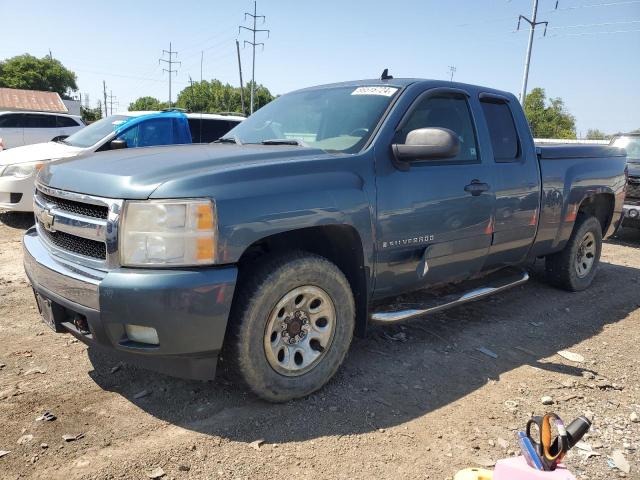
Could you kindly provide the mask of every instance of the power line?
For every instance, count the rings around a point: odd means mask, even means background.
[[[635,29],[631,30],[623,30],[611,31],[589,32],[572,33],[562,34],[558,34],[550,35],[550,37],[576,36],[600,35],[611,34],[618,34],[627,33],[640,32],[640,29]]]
[[[628,1],[609,2],[605,3],[591,4],[586,4],[574,6],[560,8],[556,8],[553,10],[544,11],[547,13],[554,11],[554,10],[561,11],[573,10],[585,8],[601,7],[618,6],[636,4],[640,3],[640,0],[626,0]]]
[[[245,12],[245,22],[247,17],[247,16],[252,17],[253,23],[253,29],[245,26],[239,26],[238,35],[244,29],[252,33],[253,37],[253,41],[251,42],[244,40],[244,45],[248,44],[252,46],[253,53],[252,56],[252,82],[250,94],[250,114],[253,114],[254,110],[255,80],[255,47],[260,44],[264,49],[264,43],[256,43],[256,33],[267,32],[267,36],[269,39],[270,30],[266,29],[256,29],[256,21],[258,18],[262,18],[264,24],[267,18],[263,15],[257,15],[257,2],[254,0],[254,10],[253,14]]]
[[[570,25],[551,27],[549,27],[549,30],[565,29],[574,28],[584,28],[606,26],[640,23],[640,20],[633,20],[629,21],[607,22],[602,23],[582,24]]]
[[[169,77],[169,108],[173,107],[172,106],[172,94],[171,90],[172,84],[172,73],[177,73],[177,69],[172,69],[172,64],[177,64],[181,65],[181,62],[173,60],[173,55],[178,55],[178,52],[172,50],[172,45],[170,41],[170,46],[169,50],[163,50],[163,56],[168,53],[168,59],[160,58],[159,63],[165,62],[164,63],[168,64],[168,69],[163,68],[163,72],[167,72]]]

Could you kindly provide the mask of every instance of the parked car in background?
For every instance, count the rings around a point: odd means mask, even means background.
[[[197,114],[175,111],[157,112],[141,111],[119,113],[99,120],[70,136],[56,141],[18,147],[0,152],[0,207],[8,210],[29,212],[33,211],[32,198],[35,174],[42,166],[51,161],[69,158],[75,158],[119,148],[131,148],[175,144],[206,143],[217,139],[243,120],[245,117],[210,114]]]
[[[3,111],[0,115],[0,137],[4,149],[51,141],[53,139],[60,136],[68,136],[83,128],[85,125],[80,116],[59,113]]]
[[[619,147],[625,149],[627,153],[628,181],[626,193],[626,198],[624,207],[625,217],[623,224],[631,227],[640,228],[640,133],[631,133],[615,136],[611,141],[611,146]]]
[[[549,282],[572,292],[587,289],[596,275],[603,239],[616,231],[622,216],[625,181],[625,150],[602,145],[535,147],[524,113],[515,95],[487,88],[445,81],[382,78],[315,87],[286,94],[267,104],[215,143],[114,152],[46,165],[38,174],[35,197],[36,225],[24,235],[24,263],[45,322],[57,332],[71,333],[86,344],[109,348],[114,356],[181,377],[213,379],[220,351],[232,379],[245,383],[257,395],[275,402],[304,396],[320,388],[336,373],[347,353],[354,334],[363,335],[370,320],[389,324],[425,315],[505,290],[528,280],[527,267],[534,258],[545,257]],[[418,304],[383,302],[384,298],[425,288]]]

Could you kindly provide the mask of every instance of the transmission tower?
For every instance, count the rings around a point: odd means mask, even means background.
[[[530,19],[522,15],[519,15],[517,30],[521,29],[520,26],[522,20],[526,21],[530,27],[528,43],[525,60],[523,79],[521,92],[520,95],[520,102],[524,105],[526,94],[529,71],[534,35],[536,26],[545,24],[544,35],[545,37],[548,25],[548,21],[537,21],[538,0],[533,0],[533,5],[532,18]],[[555,8],[556,10],[558,7],[558,1],[556,1]]]
[[[174,55],[177,57],[178,52],[172,50],[172,45],[170,41],[170,46],[169,50],[163,50],[163,56],[168,53],[168,59],[160,58],[159,60],[159,64],[165,63],[168,64],[168,69],[164,68],[163,69],[164,72],[168,72],[169,76],[169,108],[173,107],[172,106],[172,73],[177,73],[177,69],[172,69],[172,65],[176,64],[181,65],[181,62],[173,60]]]
[[[264,48],[264,43],[256,43],[256,33],[267,32],[267,38],[269,38],[270,30],[266,29],[256,29],[256,19],[261,18],[263,24],[267,18],[263,15],[257,15],[257,2],[254,0],[254,12],[252,13],[245,12],[245,22],[247,17],[251,17],[253,22],[253,29],[245,26],[239,26],[239,35],[242,29],[244,29],[252,33],[252,41],[244,40],[244,45],[248,44],[252,46],[253,53],[252,54],[252,82],[250,94],[250,114],[253,114],[254,110],[255,80],[255,48],[259,45]]]
[[[454,74],[457,70],[458,69],[454,66],[450,66],[448,67],[450,74],[450,81],[453,81],[453,78]]]
[[[109,109],[110,115],[113,115],[113,105],[116,104],[116,106],[119,106],[119,102],[115,101],[115,100],[117,97],[113,95],[111,90],[109,90],[109,95],[107,96],[109,100]]]

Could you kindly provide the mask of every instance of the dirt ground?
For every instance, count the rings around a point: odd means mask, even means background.
[[[309,398],[280,405],[265,404],[222,378],[210,383],[179,380],[118,363],[105,354],[89,350],[69,335],[54,334],[40,321],[31,291],[22,270],[21,235],[31,222],[29,216],[0,213],[0,451],[11,452],[0,457],[0,478],[86,479],[157,478],[194,479],[314,478],[451,479],[458,470],[471,466],[487,466],[518,451],[514,436],[533,412],[555,411],[567,420],[584,413],[594,419],[594,426],[582,446],[571,451],[566,462],[580,479],[640,478],[640,348],[640,231],[626,230],[604,245],[601,269],[593,286],[587,292],[572,294],[545,285],[540,265],[535,265],[531,281],[502,295],[398,326],[373,328],[367,339],[356,339],[346,362],[334,381]],[[556,353],[564,349],[584,356],[584,362],[571,362]],[[46,410],[58,417],[53,421],[37,420]],[[483,347],[498,355],[496,359],[478,350]],[[541,397],[550,396],[554,403],[545,407]],[[63,435],[81,437],[67,442]],[[627,474],[621,456],[631,469]],[[616,469],[612,456],[622,465]]]

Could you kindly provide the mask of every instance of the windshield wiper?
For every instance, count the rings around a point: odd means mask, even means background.
[[[304,142],[298,139],[269,139],[261,142],[260,143],[264,145],[289,145],[306,146]]]
[[[218,139],[211,143],[230,143],[234,144],[243,145],[242,144],[238,137],[234,136],[235,137],[222,137]]]

